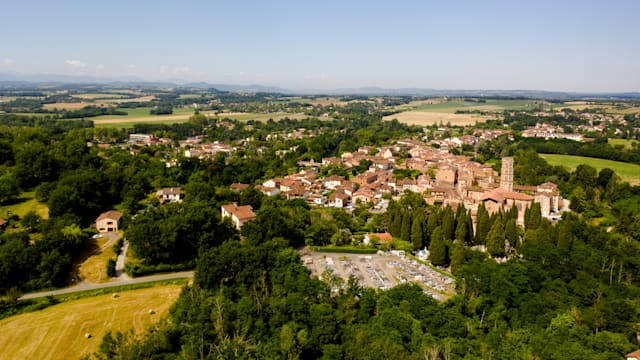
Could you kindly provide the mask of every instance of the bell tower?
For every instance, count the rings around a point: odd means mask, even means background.
[[[506,191],[513,191],[513,176],[514,178],[513,170],[513,161],[514,161],[513,157],[506,157],[502,159],[501,177],[500,182],[500,188]]]

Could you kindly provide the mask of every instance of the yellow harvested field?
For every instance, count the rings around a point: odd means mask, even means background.
[[[124,98],[119,98],[100,100],[106,103],[119,103],[140,102],[148,102],[156,99],[156,97],[152,95],[148,95],[148,96],[139,97],[135,98],[128,98],[122,99]]]
[[[80,109],[90,105],[95,106],[101,106],[106,104],[100,103],[78,102],[80,103],[58,103],[44,104],[43,107],[44,109],[51,110],[57,108],[57,109],[74,110]]]
[[[119,118],[115,118],[97,119],[93,120],[95,125],[108,124],[133,123],[150,123],[159,122],[184,121],[188,120],[193,114],[176,114],[174,115],[155,115],[135,117],[128,117],[124,116]]]
[[[0,359],[38,359],[42,360],[63,359],[78,359],[84,354],[96,352],[106,331],[126,331],[132,328],[139,335],[150,325],[157,322],[167,314],[170,307],[177,299],[182,287],[178,285],[163,285],[149,288],[121,292],[115,298],[110,295],[103,295],[71,301],[52,306],[43,310],[14,316],[0,320]],[[91,338],[86,338],[85,334],[91,334]]]
[[[120,98],[124,96],[122,95],[110,93],[87,93],[83,94],[74,94],[70,96],[74,98],[85,99],[111,99]]]
[[[458,126],[473,125],[477,122],[484,122],[491,117],[475,114],[458,114],[434,112],[414,111],[406,111],[384,117],[384,120],[390,121],[391,120],[396,119],[400,122],[411,125],[427,126],[435,124],[437,125],[450,123],[451,125]]]

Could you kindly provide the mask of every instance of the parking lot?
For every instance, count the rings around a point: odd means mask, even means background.
[[[369,255],[338,253],[327,253],[316,252],[303,256],[303,261],[307,267],[311,269],[314,275],[321,278],[324,271],[329,270],[346,281],[352,275],[356,277],[362,286],[381,289],[388,289],[401,283],[412,282],[419,285],[429,294],[438,300],[444,300],[454,293],[455,283],[453,279],[438,272],[427,266],[407,257],[401,252],[387,252]]]

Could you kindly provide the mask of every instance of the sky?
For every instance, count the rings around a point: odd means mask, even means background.
[[[200,81],[229,84],[257,84],[296,89],[336,89],[374,86],[388,88],[539,90],[593,92],[640,91],[640,0],[470,1],[332,1],[225,1],[166,1],[160,0],[60,1],[0,0],[0,73],[77,75],[108,79],[128,77],[151,81]]]

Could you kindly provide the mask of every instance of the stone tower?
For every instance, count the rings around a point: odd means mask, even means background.
[[[512,157],[506,157],[502,159],[502,164],[500,184],[500,188],[506,191],[513,191],[513,161],[514,161]]]

